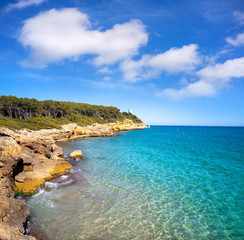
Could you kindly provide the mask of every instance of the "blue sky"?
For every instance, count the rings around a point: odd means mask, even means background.
[[[184,125],[219,125],[244,126],[244,5],[242,0],[207,0],[203,1],[189,0],[163,0],[159,1],[133,0],[129,1],[121,0],[107,1],[71,0],[67,1],[59,0],[10,0],[12,1],[0,1],[0,95],[14,95],[18,97],[24,97],[35,98],[39,100],[52,99],[56,100],[82,102],[100,105],[116,106],[123,111],[130,109],[147,124]]]

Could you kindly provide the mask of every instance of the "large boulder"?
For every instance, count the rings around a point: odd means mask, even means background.
[[[70,153],[69,157],[73,159],[77,159],[82,157],[82,151],[80,150],[76,150],[74,151],[71,153]]]

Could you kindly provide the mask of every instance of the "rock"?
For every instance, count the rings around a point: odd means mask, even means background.
[[[14,187],[16,191],[19,191],[25,194],[30,194],[34,192],[39,188],[37,187],[44,185],[45,182],[53,178],[59,174],[63,173],[67,170],[73,167],[71,166],[73,165],[69,164],[66,160],[50,161],[44,159],[46,158],[43,158],[43,162],[42,163],[39,159],[40,162],[34,165],[33,166],[33,171],[31,172],[22,172],[15,177],[15,187]]]
[[[72,153],[70,153],[69,157],[74,159],[78,159],[78,158],[82,157],[82,153],[81,150],[77,150],[73,151]]]
[[[30,194],[34,192],[39,188],[37,187],[44,185],[46,179],[40,176],[35,173],[32,173],[32,175],[23,174],[19,174],[17,178],[16,177],[15,186],[15,191],[20,192],[26,195]]]
[[[57,145],[56,144],[52,144],[51,147],[51,152],[53,152],[57,149]]]
[[[126,119],[124,122],[111,123],[108,125],[111,130],[115,132],[123,131],[138,130],[142,130],[149,127],[146,126],[142,123],[135,123],[131,120]]]
[[[20,232],[18,228],[16,227],[11,226],[6,223],[2,222],[0,222],[0,239],[3,240],[35,240],[37,239],[31,236],[24,235]]]
[[[30,239],[28,240],[32,240],[36,239],[30,236],[25,236],[23,235],[25,231],[24,226],[26,219],[30,212],[24,200],[22,200],[0,196],[0,239],[3,240],[16,240],[18,239],[23,240]]]
[[[13,131],[9,129],[4,127],[0,127],[0,136],[4,136],[13,137],[14,136],[14,132]]]
[[[0,198],[1,196],[9,198],[12,197],[14,197],[14,194],[11,187],[11,182],[9,178],[5,176],[4,177],[2,173],[0,173],[1,177],[0,175]]]
[[[77,127],[76,129],[75,127],[73,134],[77,136],[78,135],[86,135],[87,133],[86,129],[83,127]]]
[[[0,219],[4,222],[10,225],[10,226],[14,226],[18,227],[20,232],[24,233],[25,231],[24,227],[23,227],[27,217],[28,216],[30,212],[24,200],[17,199],[13,198],[1,197],[0,206],[1,206],[0,211]]]
[[[110,129],[108,125],[104,124],[94,124],[89,126],[83,127],[78,127],[74,129],[73,133],[70,137],[70,139],[74,139],[84,137],[98,137],[113,136],[114,134],[111,129]]]
[[[57,142],[68,142],[72,140],[69,138],[63,137],[65,138],[59,137],[61,138],[57,139]]]
[[[62,125],[62,127],[65,132],[69,132],[73,130],[79,126],[75,123],[70,123],[72,124]]]
[[[1,137],[0,138],[0,144],[1,148],[0,155],[0,161],[2,162],[13,161],[19,158],[19,156],[21,152],[21,148],[18,144],[16,140],[12,137],[3,136]]]
[[[94,124],[90,126],[82,127],[75,124],[65,124],[61,130],[53,129],[34,131],[24,129],[14,132],[6,128],[0,127],[0,240],[34,240],[35,238],[24,235],[24,224],[29,213],[29,209],[23,200],[19,200],[15,199],[13,190],[26,194],[30,194],[37,190],[39,186],[72,168],[72,165],[62,158],[63,150],[54,143],[57,141],[70,141],[78,138],[87,137],[102,137],[113,136],[115,131],[126,131],[136,129],[143,129],[147,127],[143,124],[136,124],[129,120],[125,120],[127,121],[108,124]],[[70,154],[71,158],[76,159],[82,157],[82,150],[77,150]]]

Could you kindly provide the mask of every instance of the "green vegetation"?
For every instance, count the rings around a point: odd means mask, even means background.
[[[13,129],[29,128],[33,130],[55,128],[60,129],[62,125],[70,123],[76,123],[83,126],[89,125],[95,123],[106,123],[120,121],[127,119],[131,119],[134,123],[141,123],[141,120],[136,116],[130,113],[123,112],[121,113],[119,109],[115,107],[110,107],[80,103],[55,101],[51,100],[39,101],[35,99],[22,98],[18,98],[14,96],[0,96],[0,126],[4,126]]]
[[[18,196],[22,195],[22,191],[18,190],[15,190],[14,193],[15,197]]]
[[[15,197],[20,196],[28,197],[32,196],[35,192],[31,193],[24,193],[20,190],[16,190],[15,189],[14,194]]]

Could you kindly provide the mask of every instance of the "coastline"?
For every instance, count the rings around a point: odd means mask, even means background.
[[[0,225],[0,239],[25,239],[34,240],[35,238],[25,234],[25,227],[27,218],[30,212],[24,200],[16,199],[14,195],[19,194],[31,195],[34,192],[47,181],[59,176],[72,168],[72,165],[62,157],[62,149],[55,144],[59,141],[71,141],[78,138],[91,137],[108,137],[113,136],[116,132],[120,131],[141,130],[147,128],[143,123],[133,123],[130,119],[123,122],[105,124],[95,124],[84,127],[73,124],[63,125],[61,130],[54,129],[34,131],[26,130],[21,130],[14,132],[5,127],[0,127],[0,188],[1,186],[0,195],[1,204],[0,211],[1,220]]]

